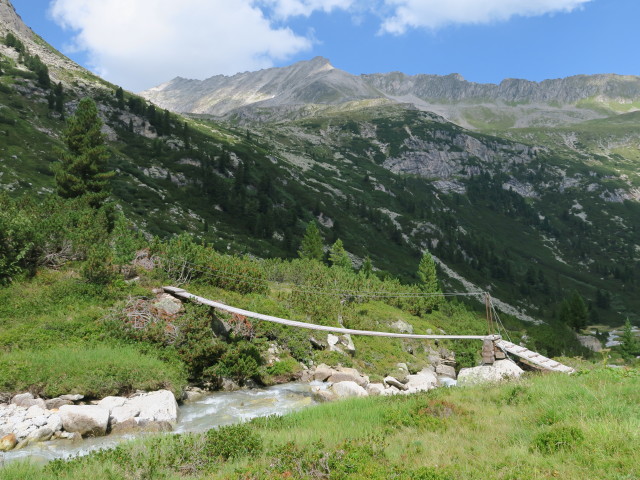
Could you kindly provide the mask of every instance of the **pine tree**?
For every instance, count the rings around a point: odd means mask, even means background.
[[[623,331],[620,337],[621,342],[620,347],[622,357],[626,359],[630,359],[634,357],[640,353],[640,344],[637,339],[633,331],[633,328],[629,319],[627,318],[624,326]]]
[[[571,298],[563,300],[560,309],[560,320],[567,325],[576,331],[577,331],[585,327],[589,316],[587,307],[582,297],[577,291],[573,291]]]
[[[352,263],[344,247],[341,239],[337,239],[335,243],[332,246],[329,253],[329,260],[332,266],[348,269],[352,269]]]
[[[420,281],[419,287],[423,292],[436,294],[441,293],[437,276],[436,266],[432,256],[429,252],[425,250],[420,261],[418,268],[417,275]],[[430,312],[437,308],[442,301],[442,297],[437,295],[432,295],[426,296],[421,300],[421,309],[425,312]]]
[[[307,226],[301,245],[298,251],[299,257],[305,259],[313,259],[321,261],[323,256],[323,241],[319,230],[315,221],[311,221]]]
[[[74,116],[69,119],[64,135],[64,140],[67,147],[67,151],[62,151],[60,161],[55,168],[55,177],[58,195],[64,198],[73,198],[86,196],[90,204],[96,208],[102,205],[109,195],[108,186],[109,180],[115,173],[105,171],[104,164],[108,156],[103,135],[101,131],[102,123],[99,118],[97,107],[93,100],[86,98],[81,100]]]
[[[425,251],[419,264],[417,274],[420,281],[420,288],[425,292],[440,292],[435,263],[431,254],[427,251]]]
[[[373,269],[372,263],[370,257],[367,255],[365,259],[359,272],[361,274],[365,276],[365,278],[369,278],[371,276]]]
[[[124,92],[121,86],[118,86],[115,92],[115,96],[117,100],[118,108],[123,111],[125,107]]]

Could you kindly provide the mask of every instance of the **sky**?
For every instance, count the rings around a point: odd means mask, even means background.
[[[319,56],[327,57],[335,67],[354,74],[399,71],[409,74],[441,74],[458,73],[472,82],[497,83],[506,78],[523,78],[536,81],[579,74],[611,73],[640,75],[639,0],[11,0],[17,12],[34,31],[67,56],[108,80],[135,93],[178,77],[199,79],[285,65]]]

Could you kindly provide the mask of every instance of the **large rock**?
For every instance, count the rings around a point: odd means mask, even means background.
[[[437,387],[438,385],[438,380],[435,374],[428,370],[422,370],[419,374],[407,376],[407,382],[405,385],[408,393],[414,393],[418,392],[427,391]]]
[[[157,310],[159,314],[166,316],[174,316],[183,310],[183,306],[181,301],[175,297],[171,295],[166,293],[161,293],[153,302],[153,307]]]
[[[371,396],[376,396],[383,395],[385,390],[384,385],[381,383],[371,383],[366,386],[366,389],[367,393]]]
[[[108,396],[99,401],[97,405],[108,410],[110,412],[115,408],[124,405],[128,398],[122,397],[112,396]]]
[[[442,376],[447,377],[452,379],[456,379],[456,375],[455,368],[451,366],[443,364],[441,364],[436,367],[435,372],[438,376]]]
[[[45,402],[46,406],[46,409],[51,410],[58,409],[63,406],[65,405],[69,405],[73,404],[73,401],[64,399],[57,397],[55,398],[46,400]]]
[[[76,432],[83,436],[102,436],[106,434],[109,418],[109,411],[97,405],[65,405],[60,408],[59,413],[64,429],[68,432]]]
[[[0,439],[0,452],[8,451],[13,449],[18,443],[18,441],[15,435],[15,434],[12,433],[5,436]]]
[[[392,386],[400,390],[407,390],[407,386],[395,378],[391,376],[388,376],[383,379],[384,384],[391,387]]]
[[[368,395],[365,389],[356,383],[352,381],[343,381],[341,382],[335,383],[331,386],[330,390],[334,393],[340,398],[353,397],[364,397]]]
[[[406,322],[401,319],[398,319],[397,321],[391,324],[391,327],[401,333],[409,334],[413,334],[413,326],[410,324]]]
[[[313,375],[314,380],[321,381],[325,381],[335,373],[333,369],[324,364],[319,364],[316,368]]]
[[[177,423],[178,411],[178,406],[173,393],[167,390],[161,390],[131,398],[126,404],[140,408],[140,413],[137,421],[142,424],[154,422],[166,422],[174,427]]]
[[[111,410],[110,415],[110,423],[112,430],[115,425],[123,423],[129,420],[132,420],[140,414],[140,408],[138,405],[124,404],[124,405],[115,407]]]
[[[523,370],[510,360],[506,359],[504,360],[498,360],[492,365],[485,365],[477,367],[461,369],[458,375],[457,386],[467,386],[476,384],[497,382],[511,378],[516,378],[522,375]]]
[[[359,373],[356,369],[344,367],[339,367],[328,379],[329,382],[336,383],[347,381],[351,381],[357,384],[362,387],[365,387],[369,382],[368,376],[364,376]]]
[[[28,408],[32,406],[37,406],[44,410],[46,408],[46,404],[44,400],[39,398],[35,398],[31,393],[25,393],[16,395],[12,398],[11,403],[22,407]]]

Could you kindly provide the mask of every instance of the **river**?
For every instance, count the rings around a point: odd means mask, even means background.
[[[311,389],[316,386],[327,387],[319,383],[291,383],[258,389],[243,390],[232,392],[213,392],[180,407],[179,411],[178,424],[172,433],[201,432],[219,426],[245,421],[258,417],[273,415],[282,415],[315,404]],[[79,455],[85,455],[95,450],[113,447],[123,442],[146,434],[127,434],[85,439],[77,443],[64,440],[57,440],[39,443],[22,449],[0,454],[0,463],[27,459],[35,463],[44,463],[57,458],[68,458]]]

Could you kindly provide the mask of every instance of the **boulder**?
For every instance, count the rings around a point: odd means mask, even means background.
[[[330,390],[325,389],[320,387],[315,387],[312,391],[314,399],[319,402],[331,402],[337,400],[338,396]]]
[[[46,409],[46,405],[44,400],[39,398],[35,398],[31,393],[24,393],[16,395],[12,398],[11,403],[21,407],[28,408],[35,405],[42,409]]]
[[[334,372],[334,370],[324,364],[319,364],[316,368],[313,375],[314,380],[321,381],[326,381]]]
[[[138,431],[142,428],[138,424],[133,417],[118,423],[111,425],[111,434],[123,434]]]
[[[383,395],[386,396],[396,395],[399,394],[402,390],[394,386],[390,386],[384,390]]]
[[[104,408],[110,412],[115,408],[124,405],[128,398],[122,397],[112,396],[108,396],[99,401],[97,405]]]
[[[414,375],[408,375],[407,377],[408,381],[405,386],[409,393],[414,393],[418,392],[427,391],[437,387],[438,383],[438,380],[435,374],[429,371],[423,371],[418,374]]]
[[[339,343],[345,348],[348,353],[352,355],[356,353],[356,349],[350,334],[344,334],[339,337]]]
[[[452,379],[456,379],[456,375],[455,368],[451,366],[442,364],[436,367],[435,372],[438,376],[442,376],[447,377]]]
[[[457,382],[457,386],[467,386],[476,384],[497,382],[511,378],[516,378],[522,375],[523,370],[510,360],[496,360],[493,365],[485,365],[477,367],[461,369],[458,375]]]
[[[76,432],[83,436],[102,436],[106,434],[109,418],[109,411],[97,405],[65,405],[60,408],[59,413],[64,429],[68,432]]]
[[[27,419],[33,419],[45,415],[45,409],[44,409],[37,405],[33,405],[27,409],[25,417]]]
[[[140,414],[140,407],[136,405],[126,404],[124,405],[115,407],[111,410],[110,415],[110,424],[112,429],[116,425],[133,419]]]
[[[577,335],[579,342],[585,347],[590,349],[595,352],[600,352],[602,349],[602,343],[595,336],[587,335]]]
[[[18,441],[15,435],[15,434],[12,433],[2,437],[0,440],[0,452],[5,452],[13,449],[18,443]]]
[[[30,433],[26,438],[30,443],[45,441],[50,440],[54,433],[52,429],[47,426],[43,426],[38,428]]]
[[[162,293],[153,301],[152,306],[157,310],[159,314],[169,316],[174,316],[183,310],[183,306],[181,301],[175,297],[171,295],[166,293]]]
[[[140,412],[136,421],[141,424],[155,422],[166,422],[174,427],[177,423],[178,411],[178,407],[174,394],[166,389],[157,391],[131,398],[126,404],[140,408]]]
[[[366,386],[366,390],[369,396],[376,396],[383,395],[385,390],[384,385],[381,383],[370,383]]]
[[[391,327],[401,333],[412,334],[413,334],[413,326],[410,324],[400,319],[397,320],[397,321],[391,324]]]
[[[335,370],[332,374],[328,379],[329,382],[336,383],[347,381],[351,381],[357,384],[362,387],[365,387],[369,382],[368,377],[360,374],[356,369],[344,367],[339,367],[336,372]]]
[[[53,430],[54,432],[62,430],[62,420],[59,414],[55,413],[53,413],[48,417],[47,426]]]
[[[73,404],[73,401],[69,400],[62,399],[58,397],[55,398],[46,400],[45,399],[46,409],[51,410],[58,409],[64,405],[69,405]]]
[[[310,336],[310,342],[312,345],[314,349],[323,350],[327,349],[328,348],[328,344],[324,341],[316,339],[314,336]]]
[[[344,353],[343,349],[337,344],[340,342],[340,338],[337,336],[332,334],[328,334],[327,337],[327,343],[329,347],[329,351],[335,351],[339,353],[344,354]]]
[[[330,390],[334,393],[340,398],[353,397],[364,397],[368,395],[365,389],[356,383],[352,381],[343,381],[341,382],[335,383],[331,386]]]
[[[398,389],[399,390],[405,390],[407,389],[406,385],[401,382],[395,378],[391,376],[388,376],[384,378],[383,383],[388,386],[392,386]]]
[[[84,399],[84,395],[80,394],[67,394],[57,397],[63,400],[67,400],[73,402],[79,401],[83,399]]]

